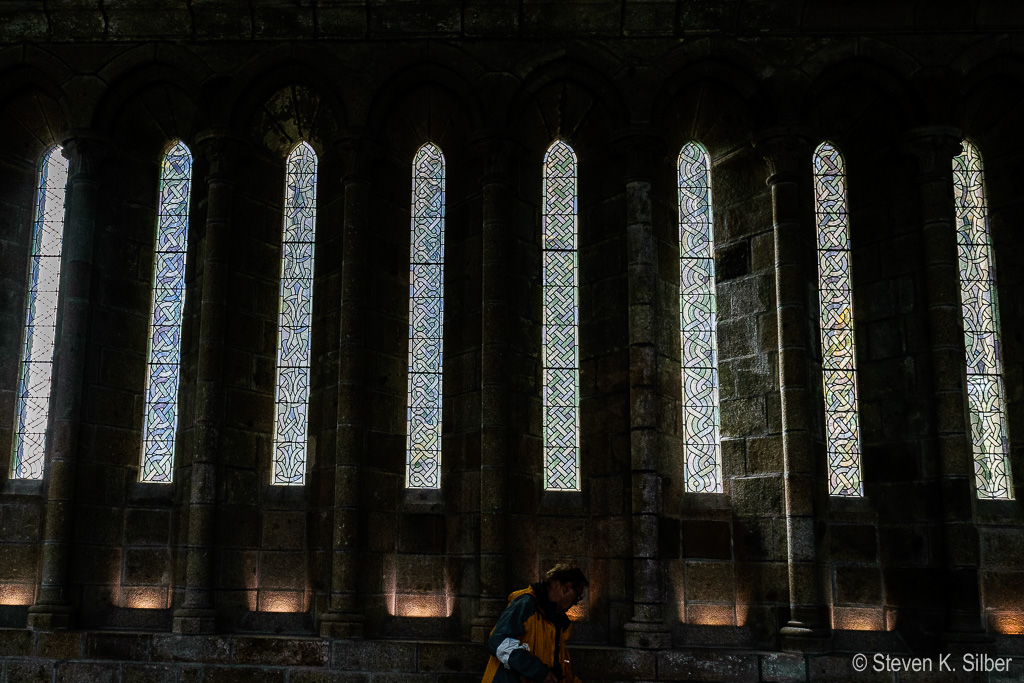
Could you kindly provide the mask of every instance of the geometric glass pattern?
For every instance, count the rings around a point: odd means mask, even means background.
[[[146,385],[141,469],[140,480],[144,482],[171,483],[173,479],[173,464],[176,428],[178,420],[178,391],[180,376],[181,331],[185,290],[185,273],[192,166],[192,155],[184,143],[178,140],[164,156],[161,166],[153,287]]]
[[[543,268],[542,277],[543,299],[542,339],[544,486],[546,490],[579,490],[579,384],[578,319],[577,218],[577,159],[571,147],[563,141],[557,139],[548,149],[544,157],[542,234]]]
[[[47,425],[55,338],[55,327],[59,290],[65,198],[69,163],[63,156],[61,146],[55,146],[46,153],[41,162],[36,196],[29,267],[29,286],[26,305],[24,338],[16,399],[16,423],[10,471],[11,479],[43,479],[45,435]]]
[[[862,484],[860,434],[858,412],[851,274],[851,260],[845,166],[841,152],[829,142],[823,142],[815,151],[813,159],[819,286],[820,322],[827,447],[829,470],[829,494],[840,496],[863,496]]]
[[[442,370],[443,364],[445,169],[444,157],[438,146],[428,142],[421,147],[414,156],[412,167],[409,309],[407,439],[406,487],[421,489],[435,489],[440,487],[442,404]]]
[[[1007,499],[1012,498],[1005,412],[1005,397],[1002,371],[998,308],[993,257],[987,217],[982,158],[976,147],[966,140],[962,144],[962,153],[953,159],[953,178],[959,260],[961,300],[965,339],[967,394],[971,427],[977,496],[984,499]]]
[[[278,485],[303,485],[305,479],[310,383],[311,323],[316,205],[317,156],[309,144],[301,141],[287,158],[285,191],[280,292],[279,337],[277,361],[277,382],[275,400],[276,418],[275,422],[272,483]]]
[[[686,492],[722,493],[722,470],[720,445],[719,392],[717,353],[714,248],[710,179],[710,160],[706,150],[699,142],[688,142],[679,153],[677,182],[678,188],[680,260],[680,326],[682,373],[682,428]]]

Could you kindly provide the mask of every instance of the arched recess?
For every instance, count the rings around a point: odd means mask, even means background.
[[[225,580],[238,592],[229,609],[244,623],[259,629],[267,612],[305,613],[313,602],[313,590],[330,583],[329,569],[317,564],[311,551],[332,540],[316,522],[332,518],[337,376],[332,370],[339,329],[337,279],[340,275],[343,191],[340,160],[332,145],[345,118],[333,88],[316,67],[291,58],[291,63],[248,81],[241,75],[242,86],[225,83],[230,93],[223,96],[231,131],[237,138],[232,190],[232,253],[229,258],[231,278],[247,285],[228,291],[228,325],[254,325],[265,332],[248,339],[226,339],[225,392],[254,396],[260,407],[248,419],[228,413],[225,436],[233,451],[225,468],[227,478],[237,478],[239,495],[224,504],[224,513],[249,530],[245,549],[254,554],[261,579],[256,581],[239,570]],[[286,451],[297,456],[285,478],[277,465]],[[273,532],[290,524],[288,537]],[[224,545],[238,542],[225,537]]]
[[[919,195],[917,164],[903,146],[908,130],[920,124],[926,112],[909,77],[920,70],[895,58],[886,63],[856,51],[851,57],[820,65],[799,104],[808,137],[806,169],[817,174],[806,196],[814,200],[818,255],[806,254],[810,263],[829,264],[833,273],[827,281],[814,278],[813,304],[808,310],[813,337],[809,366],[810,426],[814,457],[827,470],[839,425],[850,425],[841,415],[858,416],[862,497],[840,501],[841,492],[820,477],[814,488],[828,535],[818,551],[829,578],[832,625],[835,629],[885,630],[887,605],[903,601],[898,588],[886,586],[885,578],[894,562],[873,547],[847,543],[847,524],[859,514],[880,524],[878,543],[883,547],[898,542],[921,521],[899,511],[880,516],[875,501],[908,497],[931,485],[921,474],[934,467],[926,443],[930,427],[920,416],[928,410],[931,379],[927,347],[914,341],[913,330],[928,328],[927,307],[923,303],[926,279],[920,223],[910,207]],[[855,369],[856,413],[848,402],[837,412],[837,397],[852,395],[848,386],[829,384],[829,377],[844,377]],[[847,561],[863,564],[861,579],[873,589],[854,599]],[[830,149],[829,155],[812,157],[812,150]],[[905,368],[896,382],[889,368]]]
[[[6,480],[10,473],[19,408],[18,395],[26,333],[27,311],[33,268],[32,263],[34,224],[38,216],[38,190],[42,166],[46,158],[60,141],[62,118],[60,104],[61,90],[44,70],[20,66],[0,72],[0,123],[5,142],[0,152],[0,251],[4,254],[0,277],[0,353],[0,470]],[[13,604],[32,604],[35,598],[41,524],[25,537],[24,556],[10,571],[0,572],[0,588]],[[29,503],[25,511],[42,517],[45,500],[36,497],[37,503]],[[42,490],[42,482],[28,482]],[[35,311],[36,320],[42,316],[40,311]]]
[[[475,528],[461,523],[464,515],[475,511],[471,502],[479,481],[481,405],[478,367],[481,339],[480,268],[481,168],[470,147],[472,135],[481,128],[480,103],[463,74],[432,60],[395,74],[380,86],[369,108],[369,135],[381,143],[371,178],[371,204],[380,207],[372,242],[363,242],[376,256],[367,273],[373,291],[369,321],[372,328],[395,331],[378,338],[370,358],[379,370],[375,384],[367,388],[367,401],[381,407],[381,417],[368,426],[367,440],[381,444],[380,457],[368,462],[363,473],[376,483],[376,490],[366,490],[362,502],[371,514],[393,519],[400,536],[367,551],[384,568],[384,595],[369,600],[368,621],[375,624],[388,616],[449,616],[465,624],[473,615],[466,602],[453,597],[478,591],[475,574],[465,569],[456,549],[476,543]],[[442,369],[437,408],[441,408],[439,478],[424,489],[406,475],[408,436],[413,429],[422,434],[428,420],[412,385],[422,386],[426,366]],[[414,351],[424,349],[415,339],[440,334],[437,365],[414,358]],[[364,577],[367,592],[374,593],[374,577]],[[430,528],[432,532],[413,542],[417,530]],[[422,318],[428,313],[435,317],[427,324]]]
[[[520,147],[515,168],[518,180],[512,193],[512,215],[522,217],[510,223],[510,315],[516,334],[510,344],[509,376],[513,378],[511,402],[520,408],[512,414],[512,428],[524,435],[517,444],[518,456],[508,467],[511,480],[520,482],[530,495],[511,497],[509,514],[535,514],[548,533],[513,538],[508,576],[536,577],[548,569],[556,556],[583,566],[591,582],[584,602],[579,607],[577,629],[617,631],[623,625],[609,607],[616,600],[629,600],[633,597],[610,579],[615,574],[631,575],[632,567],[611,558],[632,556],[631,538],[608,533],[608,514],[596,500],[609,496],[630,506],[629,309],[628,300],[626,175],[622,166],[621,147],[613,147],[613,140],[629,122],[628,108],[610,77],[592,64],[578,60],[574,57],[559,57],[532,70],[511,97],[506,126]],[[579,435],[579,490],[545,490],[544,416],[546,387],[544,367],[545,295],[545,265],[554,265],[547,222],[552,213],[565,217],[575,214],[575,259],[565,259],[558,278],[568,275],[565,263],[576,262]],[[562,192],[557,209],[545,194],[545,164],[549,150],[558,148],[564,165],[555,172]],[[557,398],[559,405],[571,404],[562,397]]]
[[[1021,391],[1012,389],[1024,378],[1024,322],[1018,293],[1024,289],[1024,277],[1018,264],[1024,261],[1024,241],[1020,228],[1024,223],[1024,209],[1020,189],[1024,183],[1024,166],[1021,155],[1024,144],[1024,132],[1020,124],[1024,109],[1019,93],[1024,86],[1024,64],[1019,58],[998,54],[970,62],[963,58],[965,70],[955,96],[962,106],[960,123],[966,143],[971,143],[983,160],[983,198],[987,201],[990,257],[994,259],[995,290],[984,297],[996,304],[997,319],[985,321],[1002,329],[997,351],[1002,357],[1005,386],[1005,434],[1009,441],[1010,494],[1019,501],[1024,485],[1024,451],[1019,447],[1024,433]],[[1018,616],[1020,607],[1012,598],[996,591],[981,591],[982,609],[990,628],[997,632],[1007,632],[1005,625]],[[1007,514],[994,523],[977,526],[981,548],[987,548],[1016,533],[1023,516],[1019,514]],[[982,551],[979,563],[986,586],[1010,579],[1011,568]],[[983,224],[976,208],[973,221],[963,221],[966,195],[957,189],[957,166],[954,162],[954,204],[958,211],[958,242],[971,233],[965,229],[972,222],[976,230]],[[976,514],[1005,504],[978,500],[975,504]],[[973,437],[978,425],[977,415],[970,415],[968,438]],[[965,322],[965,332],[978,333],[976,321]],[[964,257],[979,249],[959,246]],[[968,367],[968,389],[976,367]],[[979,305],[978,296],[966,298],[974,306]],[[996,49],[1000,41],[992,41],[986,52]],[[966,349],[978,346],[968,342],[965,336]]]

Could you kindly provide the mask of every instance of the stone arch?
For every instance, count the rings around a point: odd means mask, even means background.
[[[468,142],[466,132],[478,129],[482,124],[481,102],[473,93],[471,83],[461,74],[443,64],[430,62],[419,64],[397,73],[379,88],[367,112],[372,132],[389,143],[403,158],[412,156],[423,143],[431,141],[439,145],[448,158],[456,147],[465,147]]]
[[[236,77],[243,85],[236,87],[230,86],[223,102],[228,128],[251,137],[282,160],[288,155],[301,138],[312,145],[318,156],[322,157],[326,148],[348,124],[347,109],[335,83],[328,75],[336,65],[330,55],[320,55],[316,49],[296,53],[289,50],[287,55],[280,54],[280,50],[272,50],[246,66]],[[339,66],[335,71],[342,72]]]
[[[879,121],[888,121],[892,133],[897,134],[921,118],[922,114],[908,93],[914,88],[898,74],[872,61],[861,59],[850,59],[835,64],[817,74],[806,86],[801,104],[800,119],[810,128],[812,135],[831,138],[842,147],[842,140],[860,130],[868,136]]]
[[[8,131],[10,136],[2,154],[10,159],[37,167],[43,155],[53,145],[59,143],[65,124],[65,115],[61,106],[63,91],[45,72],[33,67],[19,66],[0,73],[0,83],[4,84],[0,95],[0,129]]]
[[[170,140],[181,139],[190,145],[196,134],[206,128],[209,117],[206,101],[199,86],[190,74],[166,63],[150,62],[123,73],[109,87],[98,102],[93,119],[93,128],[107,134],[115,141],[140,151],[150,160],[158,161]]]
[[[713,158],[746,144],[757,130],[769,124],[774,117],[769,94],[764,88],[748,71],[729,62],[713,58],[706,58],[680,66],[665,82],[657,97],[652,117],[655,126],[665,131],[666,143],[674,155],[688,140],[699,140]]]

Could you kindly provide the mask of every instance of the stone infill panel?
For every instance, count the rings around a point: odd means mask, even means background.
[[[482,644],[388,640],[331,640],[317,637],[242,635],[187,636],[165,633],[42,631],[0,628],[0,683],[478,683],[488,655]],[[723,649],[677,649],[657,651],[609,647],[581,646],[572,648],[575,671],[585,683],[607,683],[623,681],[698,681],[732,683],[799,683],[819,681],[861,683],[868,681],[940,680],[886,672],[855,672],[851,653],[804,655]],[[1004,674],[980,674],[975,676],[960,674],[958,682],[1006,683],[1020,679]]]

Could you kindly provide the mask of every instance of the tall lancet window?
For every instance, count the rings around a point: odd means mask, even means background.
[[[14,479],[42,479],[43,475],[46,431],[48,416],[59,291],[65,196],[68,174],[68,162],[62,155],[62,148],[54,145],[41,160],[34,210],[29,269],[29,284],[25,315],[25,328],[16,401],[16,421],[10,475]]]
[[[308,427],[308,408],[310,388],[311,322],[316,211],[317,156],[309,144],[301,141],[287,157],[286,172],[281,270],[279,327],[277,365],[276,414],[274,437],[272,483],[278,485],[303,485],[305,479]]]
[[[960,275],[960,285],[965,338],[967,391],[973,449],[977,495],[984,499],[1008,499],[1012,497],[1005,411],[1005,397],[1002,370],[998,306],[993,257],[988,224],[982,158],[976,147],[967,141],[963,141],[961,154],[953,159],[953,169]]]
[[[173,464],[178,412],[178,391],[180,379],[181,332],[185,291],[185,274],[192,167],[192,155],[184,143],[178,140],[164,155],[161,167],[152,302],[150,323],[142,454],[140,480],[144,482],[171,483],[173,479]]]
[[[544,158],[543,172],[542,265],[543,307],[542,336],[544,485],[547,490],[579,490],[579,362],[578,337],[577,200],[577,159],[572,149],[565,141],[555,140],[548,149]]]
[[[711,201],[710,160],[705,148],[697,142],[688,142],[678,156],[678,185],[680,264],[680,323],[682,382],[682,433],[684,454],[686,491],[721,493],[722,487],[719,406],[719,387],[716,324],[716,300],[714,254],[714,239]]]
[[[845,163],[840,151],[830,142],[823,142],[815,151],[813,159],[819,283],[820,321],[830,495],[862,496],[861,456],[856,374],[850,242],[847,199]]]
[[[440,466],[441,454],[444,282],[445,161],[441,150],[433,143],[426,143],[418,150],[413,159],[412,173],[408,371],[407,443],[406,484],[409,488],[431,489],[440,488]]]

